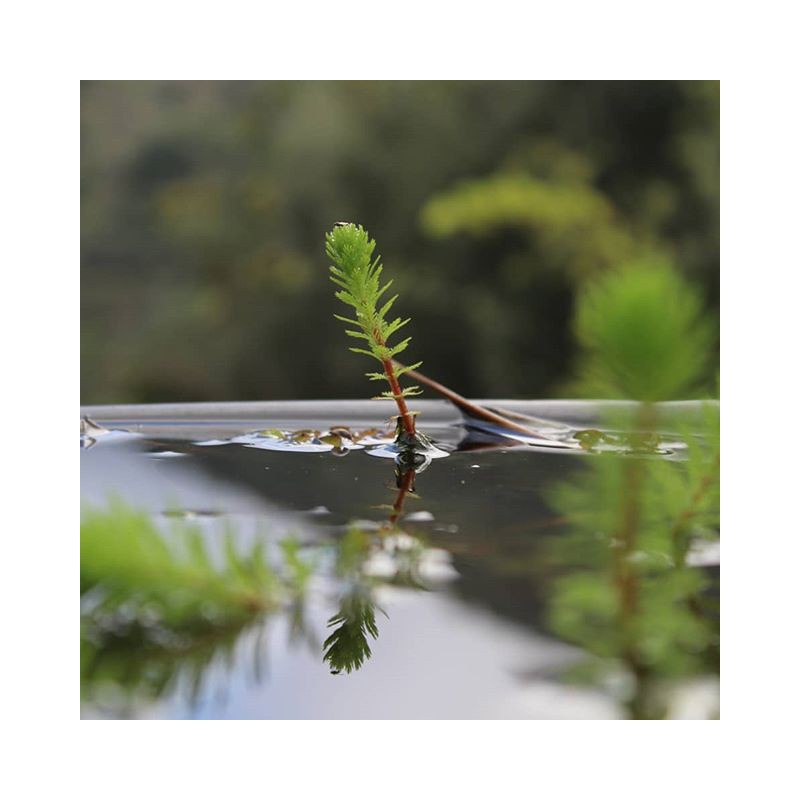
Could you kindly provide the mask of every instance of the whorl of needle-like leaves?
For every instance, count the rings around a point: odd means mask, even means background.
[[[379,307],[379,303],[392,285],[391,280],[381,285],[380,280],[383,268],[378,255],[373,258],[376,243],[361,226],[350,223],[339,223],[326,236],[326,252],[332,263],[330,267],[331,279],[340,289],[336,293],[337,298],[354,309],[354,318],[333,315],[338,319],[354,327],[346,330],[348,336],[366,341],[366,347],[350,347],[351,351],[372,357],[384,365],[384,372],[366,373],[371,380],[391,380],[385,372],[386,364],[406,349],[411,340],[410,336],[393,345],[388,340],[411,320],[398,317],[390,322],[386,316],[399,296],[394,294]],[[398,377],[409,370],[419,367],[422,362],[406,366],[394,366],[394,376]],[[410,386],[402,390],[402,397],[420,394],[419,386]],[[390,391],[381,393],[381,397],[392,399],[396,396]]]

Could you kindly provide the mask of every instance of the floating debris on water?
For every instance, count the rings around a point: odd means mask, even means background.
[[[224,439],[216,439],[194,442],[198,446],[218,446],[236,444],[252,448],[286,452],[305,453],[329,452],[333,455],[342,456],[353,450],[364,450],[370,455],[392,459],[411,468],[422,471],[432,460],[449,456],[449,452],[438,447],[422,433],[417,432],[413,446],[399,445],[391,432],[374,428],[362,431],[355,431],[345,426],[333,426],[327,430],[304,429],[289,431],[275,428],[265,429]]]
[[[635,432],[617,433],[607,432],[596,429],[577,430],[573,435],[573,439],[577,441],[582,449],[588,452],[613,452],[625,454],[640,454],[671,455],[676,451],[686,449],[686,443],[675,440],[666,441],[660,434],[652,432],[641,433]]]
[[[239,435],[228,439],[217,439],[195,442],[196,446],[215,446],[238,444],[251,448],[289,452],[304,452],[308,453],[329,452],[334,455],[341,456],[348,454],[351,450],[359,450],[371,445],[382,445],[393,439],[392,434],[373,428],[363,431],[355,431],[345,426],[333,426],[327,430],[301,429],[292,431],[270,428]]]

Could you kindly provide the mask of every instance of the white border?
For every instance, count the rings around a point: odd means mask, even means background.
[[[575,796],[624,797],[720,794],[734,787],[778,797],[790,786],[788,748],[794,740],[779,727],[794,718],[794,573],[798,565],[793,454],[797,255],[790,236],[797,224],[796,87],[786,81],[795,47],[787,4],[767,2],[740,10],[718,3],[562,3],[556,10],[517,3],[302,3],[288,12],[263,3],[145,3],[116,7],[89,1],[78,6],[46,4],[6,13],[4,154],[7,162],[4,326],[6,457],[13,488],[6,503],[15,509],[6,532],[5,617],[6,715],[12,724],[7,775],[34,797],[72,789],[87,797],[233,796],[237,793],[378,795]],[[202,723],[78,723],[75,619],[77,560],[78,475],[74,431],[78,392],[78,78],[313,78],[430,79],[723,78],[723,375],[725,577],[723,581],[723,724],[714,723]]]

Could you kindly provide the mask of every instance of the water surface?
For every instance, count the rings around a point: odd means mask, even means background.
[[[244,548],[258,538],[276,553],[278,542],[291,535],[315,568],[301,603],[278,609],[195,659],[155,657],[135,642],[122,642],[113,653],[91,650],[83,665],[83,717],[160,718],[612,718],[638,715],[644,705],[631,681],[667,685],[670,696],[658,704],[668,716],[708,717],[716,714],[715,616],[703,607],[685,644],[691,667],[661,659],[641,673],[620,659],[616,644],[589,640],[577,623],[573,636],[562,604],[570,595],[558,588],[567,576],[585,575],[605,587],[604,565],[568,555],[573,522],[554,498],[567,489],[586,485],[599,456],[582,449],[535,447],[466,429],[460,415],[443,402],[422,401],[420,426],[449,456],[432,461],[414,475],[399,474],[392,460],[370,457],[367,447],[337,455],[331,450],[263,449],[241,435],[261,431],[328,431],[340,425],[378,437],[386,427],[385,406],[371,403],[297,403],[83,408],[101,430],[86,430],[82,455],[82,501],[88,507],[103,508],[113,496],[150,515],[167,537],[174,520],[191,520],[213,544],[228,530]],[[323,660],[329,625],[353,584],[336,573],[337,548],[354,525],[370,539],[370,555],[358,568],[374,610],[378,637],[367,636],[370,653],[357,668],[332,674],[331,663]],[[592,429],[603,424],[603,406],[581,403],[505,403],[513,409],[544,418],[553,428]],[[675,439],[675,426],[697,409],[675,403],[662,416],[666,439]],[[704,573],[703,598],[717,597],[714,557],[693,569]],[[681,468],[677,455],[624,455],[625,460],[668,458]],[[701,624],[712,631],[705,639],[694,629]]]

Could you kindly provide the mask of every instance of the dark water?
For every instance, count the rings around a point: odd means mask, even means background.
[[[574,524],[557,495],[587,485],[599,456],[579,450],[537,448],[467,431],[448,406],[430,402],[421,418],[422,428],[450,453],[411,475],[397,473],[394,462],[357,449],[346,454],[262,449],[237,443],[207,445],[255,429],[326,429],[335,423],[362,429],[383,422],[373,406],[284,404],[264,416],[247,407],[152,409],[87,409],[104,428],[127,431],[97,435],[82,452],[82,498],[86,508],[104,508],[114,496],[132,508],[146,511],[167,536],[174,519],[190,520],[212,544],[228,530],[243,547],[260,538],[275,552],[278,541],[292,535],[314,568],[301,603],[286,604],[217,643],[174,657],[128,640],[86,649],[82,666],[82,713],[85,718],[614,718],[639,715],[709,717],[717,712],[715,612],[693,608],[693,634],[669,644],[689,659],[657,655],[645,667],[630,660],[612,633],[593,640],[581,618],[570,628],[570,592],[558,583],[571,575],[583,574],[604,590],[613,584],[604,564],[588,562],[578,539],[573,562],[568,547]],[[336,574],[337,549],[354,523],[369,541],[369,554],[357,568],[374,612],[377,637],[367,637],[371,655],[352,671],[335,674],[323,659],[328,620],[335,616],[353,581]],[[599,419],[597,406],[567,404],[531,410],[580,429]],[[698,594],[713,601],[718,590],[712,543],[692,555],[704,580]],[[577,598],[575,617],[586,616],[587,600]],[[594,503],[618,502],[600,491]],[[662,456],[626,455],[628,462]]]

